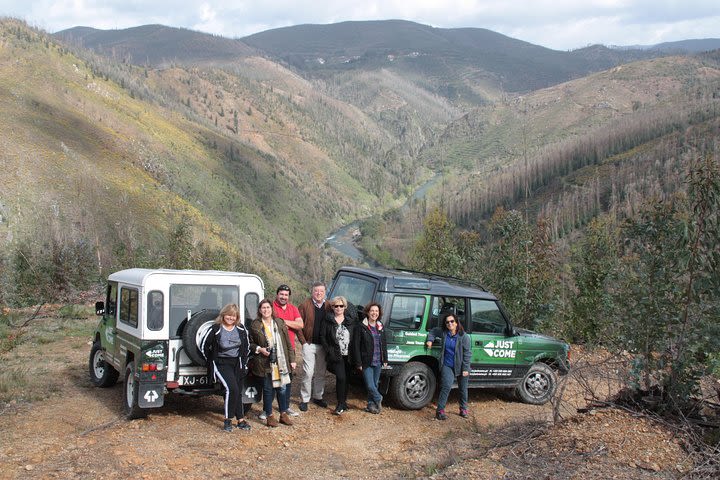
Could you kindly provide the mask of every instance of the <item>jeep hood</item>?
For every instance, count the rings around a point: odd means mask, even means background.
[[[529,330],[515,327],[515,329],[518,334],[522,336],[535,338],[548,341],[564,343],[557,338],[542,334]]]

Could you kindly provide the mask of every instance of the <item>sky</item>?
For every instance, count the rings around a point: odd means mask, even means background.
[[[614,45],[650,45],[670,41],[704,38],[720,38],[720,0],[395,0],[209,0],[205,1],[159,0],[0,0],[0,16],[16,17],[51,33],[76,26],[85,26],[101,29],[120,29],[149,24],[159,24],[221,35],[230,38],[238,38],[269,29],[302,24],[324,24],[348,21],[402,19],[442,28],[475,27],[488,29],[521,40],[558,50],[568,50],[593,44]]]

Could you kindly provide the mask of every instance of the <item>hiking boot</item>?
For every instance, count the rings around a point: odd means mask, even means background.
[[[435,418],[439,420],[446,420],[447,418],[444,409],[443,409],[436,411],[436,415]]]
[[[237,428],[241,430],[247,431],[251,430],[251,426],[247,421],[243,420],[242,421],[238,421],[236,428]]]
[[[229,419],[225,419],[224,422],[223,430],[226,432],[232,432],[233,430],[232,421]]]
[[[468,411],[467,409],[463,409],[461,408],[459,413],[460,417],[467,418],[468,416]]]
[[[279,419],[280,423],[288,426],[292,426],[293,424],[292,420],[291,420],[289,415],[287,412],[283,412],[282,414],[281,412]]]
[[[278,421],[274,416],[272,413],[271,415],[267,416],[266,421],[266,425],[269,427],[278,427],[279,425]]]
[[[299,404],[299,408],[301,412],[306,412],[308,409],[308,403],[306,402],[302,402]]]
[[[328,406],[327,402],[322,399],[312,399],[312,402],[316,405],[322,408],[327,408]]]

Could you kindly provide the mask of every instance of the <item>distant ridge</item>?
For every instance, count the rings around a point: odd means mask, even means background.
[[[406,68],[423,75],[430,74],[447,80],[465,71],[483,72],[497,81],[505,91],[527,91],[549,86],[624,63],[654,56],[655,52],[637,50],[619,51],[599,46],[567,52],[554,50],[519,40],[482,28],[438,28],[402,20],[347,22],[325,25],[302,25],[269,30],[242,38],[245,43],[302,70],[314,71],[387,67]]]
[[[118,30],[101,30],[85,27],[77,27],[59,32],[55,36],[122,62],[159,67],[175,64],[188,65],[224,65],[249,56],[262,55],[286,65],[307,76],[327,77],[346,72],[377,72],[384,69],[416,83],[419,87],[453,101],[464,103],[480,103],[503,92],[523,93],[547,87],[638,60],[674,54],[691,54],[720,47],[720,39],[705,39],[663,43],[650,47],[610,47],[594,45],[570,51],[558,51],[512,38],[483,28],[437,28],[405,20],[380,20],[376,21],[352,21],[322,25],[307,24],[269,30],[238,39],[231,39],[190,30],[159,25],[148,25]]]
[[[119,30],[101,30],[88,27],[76,27],[55,33],[56,37],[113,58],[139,65],[165,66],[171,63],[191,63],[225,61],[254,54],[254,50],[241,41],[189,30],[159,25],[145,25]]]

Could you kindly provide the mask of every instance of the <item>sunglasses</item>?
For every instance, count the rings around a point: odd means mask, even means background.
[[[453,324],[457,322],[454,320],[449,320],[445,322],[446,325]]]
[[[336,308],[344,308],[345,306],[341,304],[337,305],[334,305],[331,307]]]

